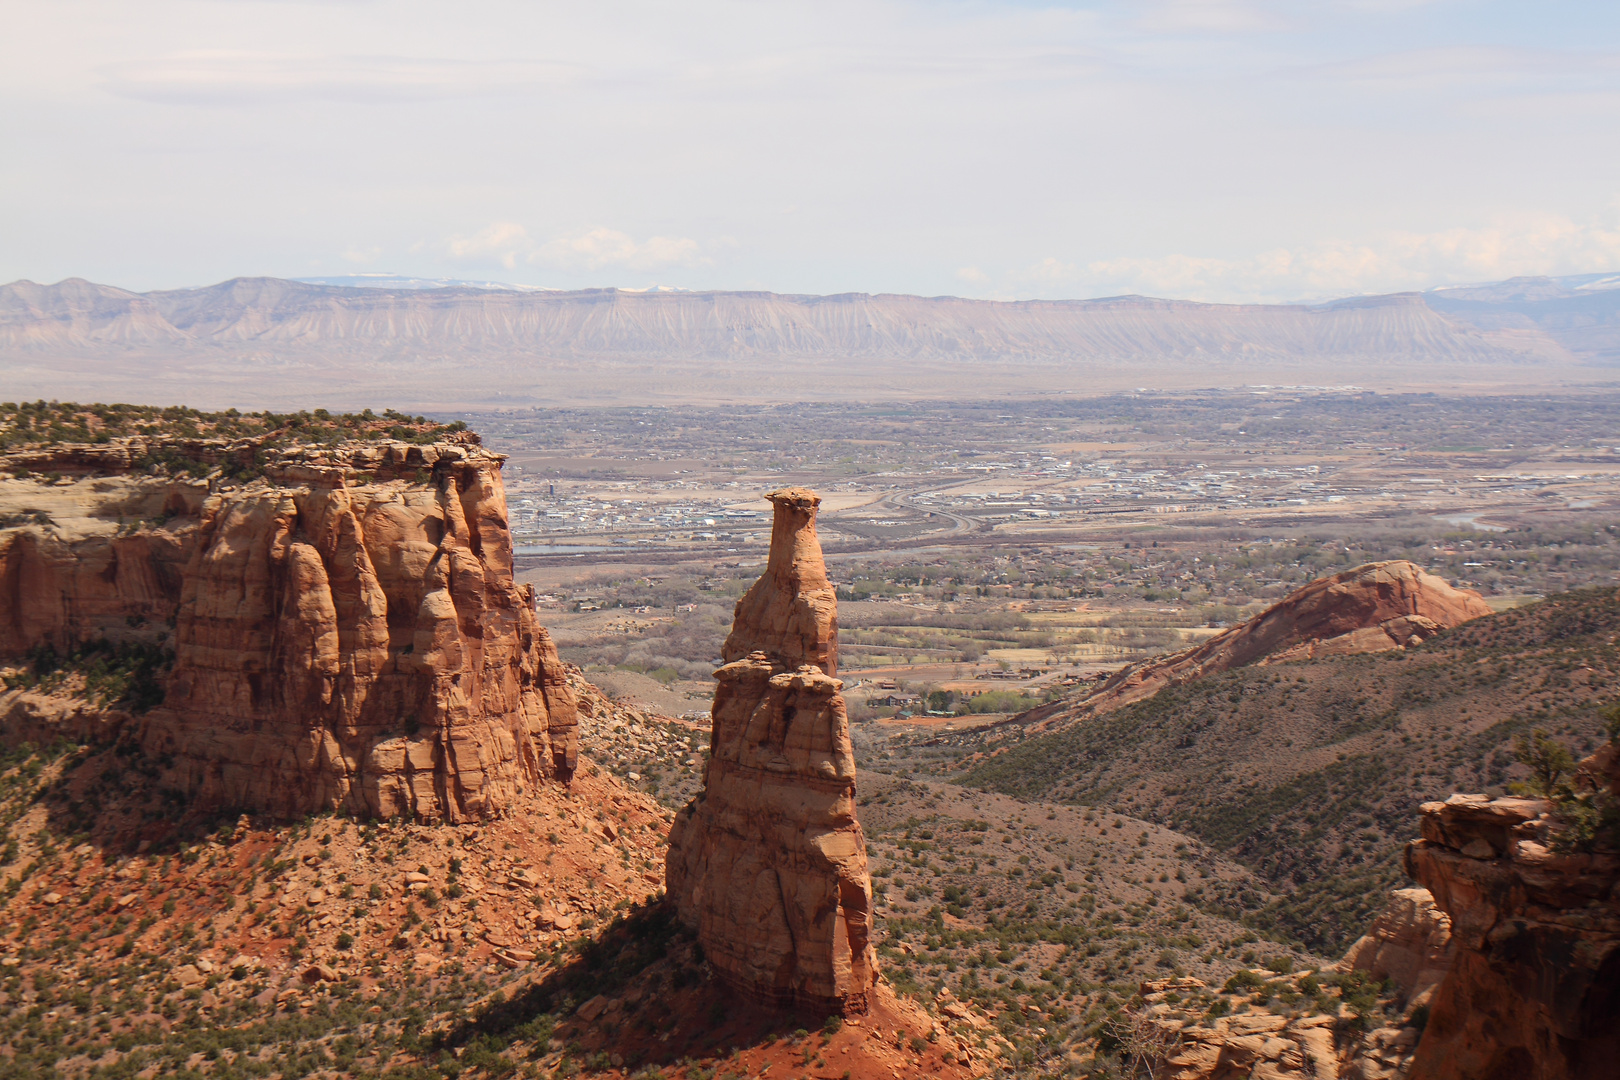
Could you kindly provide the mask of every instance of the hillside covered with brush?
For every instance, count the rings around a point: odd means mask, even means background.
[[[1460,791],[1499,791],[1524,771],[1513,755],[1514,736],[1543,728],[1582,756],[1602,741],[1600,711],[1613,701],[1620,672],[1620,589],[1602,588],[1566,594],[1466,624],[1412,649],[1236,670],[1162,690],[1156,696],[1066,730],[967,758],[959,783],[1027,798],[1108,807],[1194,835],[1287,891],[1279,901],[1213,887],[1189,898],[1282,932],[1327,954],[1339,952],[1362,931],[1388,888],[1400,882],[1400,847],[1417,833],[1418,805]]]

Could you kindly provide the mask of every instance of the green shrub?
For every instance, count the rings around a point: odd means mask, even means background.
[[[1240,993],[1260,987],[1264,980],[1258,975],[1252,971],[1245,969],[1233,974],[1223,986],[1223,993]]]

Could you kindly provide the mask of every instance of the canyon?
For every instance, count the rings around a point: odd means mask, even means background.
[[[289,417],[181,414],[136,435],[102,415],[85,442],[10,445],[0,463],[0,651],[9,661],[0,700],[0,907],[17,916],[0,936],[0,983],[9,1062],[91,1077],[98,1068],[294,1071],[231,1030],[315,1052],[307,1071],[428,1067],[474,1077],[525,1069],[628,1077],[645,1063],[694,1079],[812,1067],[866,1080],[905,1075],[1099,1075],[1134,1053],[1159,1080],[1297,1076],[1436,1080],[1597,1077],[1615,1052],[1618,860],[1608,833],[1620,777],[1614,733],[1575,773],[1598,827],[1593,840],[1572,833],[1569,799],[1501,796],[1507,709],[1560,720],[1559,736],[1583,743],[1613,682],[1620,595],[1592,589],[1501,613],[1407,561],[1380,561],[1316,580],[1256,617],[1189,650],[1126,668],[1085,711],[1048,734],[1007,723],[960,735],[966,783],[1019,790],[1024,799],[860,766],[840,678],[839,603],[816,529],[821,497],[801,487],[771,491],[771,545],[760,576],[735,600],[707,723],[631,708],[561,660],[514,568],[501,459],[471,433],[401,416]],[[702,773],[701,792],[675,814],[633,786],[653,758]],[[81,1056],[58,1055],[12,1003],[26,1003]],[[1476,771],[1429,774],[1437,758],[1465,755]],[[1397,836],[1412,886],[1387,873]],[[1431,784],[1467,792],[1412,808]]]

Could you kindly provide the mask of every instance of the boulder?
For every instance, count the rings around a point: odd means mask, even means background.
[[[855,769],[847,716],[837,672],[836,594],[828,579],[814,523],[819,497],[799,488],[769,494],[775,511],[766,573],[739,599],[716,677],[711,744],[703,791],[678,814],[671,828],[665,879],[682,921],[697,932],[705,957],[722,979],[751,995],[776,1004],[864,1012],[876,976],[870,884],[864,838],[855,814]]]

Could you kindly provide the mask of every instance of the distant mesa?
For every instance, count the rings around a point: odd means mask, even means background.
[[[1052,730],[1151,697],[1161,689],[1247,665],[1385,651],[1419,644],[1443,630],[1493,612],[1478,592],[1456,588],[1405,559],[1371,563],[1310,582],[1264,612],[1193,647],[1126,666],[1089,693],[1023,713],[1011,722],[1030,724],[1037,730]]]
[[[144,400],[182,397],[203,405],[372,404],[378,372],[386,372],[397,404],[520,404],[621,398],[632,370],[639,395],[753,398],[791,392],[797,397],[948,396],[965,388],[1091,390],[1173,385],[1204,386],[1267,381],[1345,383],[1374,377],[1420,382],[1430,374],[1515,381],[1543,378],[1547,369],[1620,362],[1620,290],[1559,282],[1353,298],[1319,305],[1220,305],[1129,296],[1090,300],[999,301],[857,293],[823,296],[721,291],[537,290],[476,281],[366,277],[303,281],[243,277],[204,288],[137,293],[73,278],[50,286],[21,281],[0,287],[0,375],[17,396]],[[814,380],[784,362],[816,364]]]
[[[536,286],[470,279],[426,278],[384,273],[359,274],[296,278],[291,280],[303,284],[350,288],[375,288],[416,290],[461,288],[516,292],[554,292],[559,290]]]

